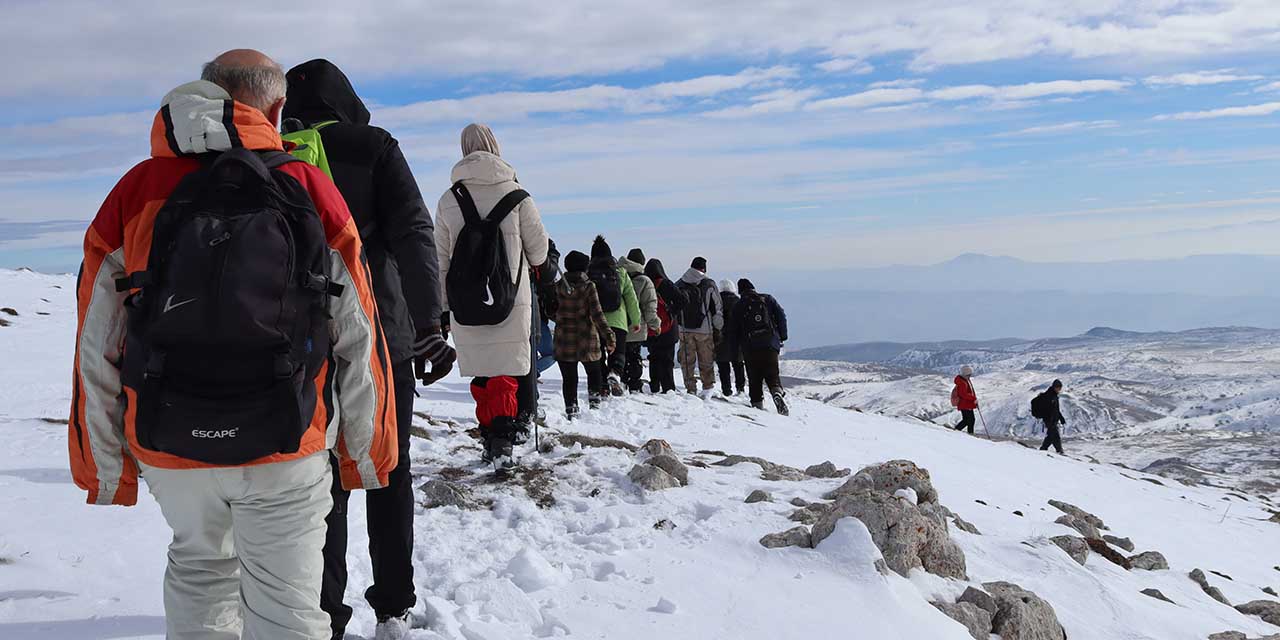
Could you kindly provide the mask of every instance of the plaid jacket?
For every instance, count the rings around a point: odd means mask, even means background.
[[[571,272],[566,274],[556,289],[559,304],[555,317],[556,322],[554,340],[556,360],[567,362],[594,362],[602,359],[601,338],[612,348],[616,347],[614,333],[609,327],[599,301],[595,285],[588,280],[584,272]]]

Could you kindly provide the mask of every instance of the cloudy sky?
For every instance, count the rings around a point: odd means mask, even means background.
[[[560,245],[582,249],[593,233],[604,232],[620,252],[635,245],[680,264],[699,252],[727,271],[933,263],[970,251],[1039,260],[1098,260],[1214,253],[1280,253],[1280,3],[1273,0],[871,0],[790,3],[560,0],[556,2],[306,2],[304,9],[261,9],[254,3],[63,2],[5,1],[0,22],[0,55],[11,62],[0,71],[0,266],[74,270],[82,230],[117,177],[147,154],[147,127],[164,91],[197,75],[200,63],[231,47],[257,47],[287,66],[325,56],[348,71],[379,124],[398,136],[432,209],[459,154],[456,134],[470,120],[490,122]]]

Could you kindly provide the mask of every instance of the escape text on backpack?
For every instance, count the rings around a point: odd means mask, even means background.
[[[742,339],[744,344],[754,349],[763,349],[772,347],[774,338],[774,323],[766,297],[758,293],[749,293],[738,304],[743,305],[742,326]]]
[[[501,324],[510,314],[526,269],[520,264],[513,279],[501,223],[519,204],[530,196],[525,190],[518,189],[507,194],[497,203],[486,218],[481,219],[469,191],[462,182],[457,182],[450,188],[463,214],[464,224],[456,240],[446,280],[446,293],[453,320],[461,325],[474,326],[487,326]]]
[[[595,283],[601,307],[604,312],[613,312],[622,307],[622,289],[619,277],[616,259],[612,257],[600,257],[591,259],[587,273],[590,280]]]
[[[681,318],[682,326],[692,329],[697,329],[702,327],[707,318],[708,312],[706,305],[706,293],[708,288],[715,288],[709,280],[705,280],[695,285],[681,279],[677,286],[686,295],[687,300],[681,312]]]
[[[342,287],[329,281],[329,252],[322,223],[308,193],[294,178],[274,169],[295,159],[279,151],[261,155],[239,147],[203,160],[201,168],[184,177],[156,215],[146,269],[116,281],[118,291],[134,291],[125,300],[128,318],[121,377],[139,442],[144,448],[210,464],[236,465],[274,454],[296,452],[314,416],[317,401],[316,378],[330,357],[328,297],[340,295]]]

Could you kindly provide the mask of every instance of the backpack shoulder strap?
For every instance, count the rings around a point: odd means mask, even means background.
[[[262,152],[259,154],[262,159],[264,165],[269,169],[277,169],[286,164],[294,162],[302,162],[302,160],[291,154],[283,151],[273,151]]]
[[[507,194],[494,206],[486,220],[486,221],[496,225],[501,223],[517,206],[530,196],[524,189],[517,189]]]
[[[481,221],[473,199],[465,185],[460,181],[454,183],[450,189],[458,203],[464,219],[464,225],[479,224]]]

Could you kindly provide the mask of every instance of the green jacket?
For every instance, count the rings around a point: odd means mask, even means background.
[[[642,323],[636,331],[629,331],[627,342],[631,343],[644,341],[648,339],[651,331],[656,335],[661,329],[661,321],[657,312],[658,298],[656,289],[651,279],[644,275],[644,266],[630,260],[625,257],[618,258],[618,264],[630,275],[641,313]]]
[[[624,268],[618,266],[617,270],[622,298],[622,306],[613,311],[604,313],[610,328],[620,329],[624,331],[629,331],[630,327],[642,324],[642,317],[637,298],[630,276]]]

